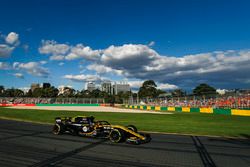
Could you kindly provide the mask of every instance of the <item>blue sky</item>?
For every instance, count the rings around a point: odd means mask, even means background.
[[[53,86],[70,85],[79,90],[83,88],[85,82],[92,81],[100,82],[106,79],[117,81],[126,80],[135,88],[140,86],[141,82],[147,79],[154,79],[161,89],[171,89],[182,88],[191,91],[198,83],[206,82],[217,88],[250,88],[250,76],[249,72],[250,54],[250,20],[249,1],[182,0],[162,1],[157,0],[151,1],[133,0],[79,1],[47,0],[27,1],[2,0],[0,9],[0,85],[19,88],[28,87],[34,82],[50,82]]]

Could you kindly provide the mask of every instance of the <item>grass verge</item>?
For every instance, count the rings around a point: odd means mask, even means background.
[[[4,108],[0,107],[0,118],[21,120],[33,122],[46,123],[54,123],[54,118],[60,116],[68,116],[73,117],[79,115],[90,115],[95,116],[97,120],[107,120],[112,124],[127,125],[132,124],[137,126],[139,130],[169,133],[187,134],[204,135],[220,136],[229,137],[241,137],[250,136],[250,117],[237,116],[219,115],[210,114],[192,113],[188,113],[162,114],[163,115],[145,113],[147,114],[139,113],[122,113],[100,112],[90,112],[68,111],[56,111],[42,110],[20,109]]]

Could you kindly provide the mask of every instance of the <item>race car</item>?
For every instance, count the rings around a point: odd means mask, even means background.
[[[102,138],[107,138],[112,142],[116,143],[125,142],[133,144],[140,144],[150,142],[151,138],[149,134],[141,133],[138,132],[136,127],[133,125],[124,126],[118,125],[111,125],[109,122],[105,121],[95,121],[95,118],[92,116],[78,116],[73,118],[69,117],[62,117],[64,118],[59,117],[55,118],[55,124],[53,127],[53,133],[57,135],[65,133],[69,133],[73,135],[77,135],[89,137]]]

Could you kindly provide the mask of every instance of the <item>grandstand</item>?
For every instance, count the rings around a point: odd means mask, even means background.
[[[158,106],[177,107],[201,107],[220,108],[233,108],[237,109],[250,108],[250,95],[244,95],[240,96],[225,96],[209,98],[199,97],[194,96],[184,97],[176,97],[154,98],[135,100],[129,101],[128,104],[133,105],[145,104],[153,106]]]

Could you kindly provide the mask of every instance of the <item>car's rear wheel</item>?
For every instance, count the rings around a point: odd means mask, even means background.
[[[117,129],[113,129],[110,133],[109,138],[111,142],[118,143],[124,141],[125,138],[124,133],[122,130]]]
[[[61,125],[57,124],[56,123],[53,127],[53,131],[52,129],[53,134],[58,135],[63,133],[63,127]]]
[[[133,131],[136,132],[137,132],[137,128],[133,125],[128,125],[127,127],[128,129]]]

